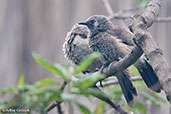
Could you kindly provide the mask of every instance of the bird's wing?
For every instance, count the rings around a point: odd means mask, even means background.
[[[116,37],[122,41],[122,43],[124,43],[130,46],[134,46],[135,45],[133,41],[133,36],[134,38],[133,34],[125,29],[118,26],[113,26],[112,30],[109,30],[108,33],[111,34],[111,35]]]
[[[115,47],[115,49],[117,52],[119,57],[122,58],[126,55],[130,53],[131,51],[131,49],[129,45],[124,43],[123,44],[123,40],[116,38],[118,37],[111,36],[110,39],[112,39],[113,43]]]

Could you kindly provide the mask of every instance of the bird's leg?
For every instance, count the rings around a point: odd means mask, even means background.
[[[100,79],[102,80],[99,80],[100,84],[100,87],[103,87],[102,82],[104,79]]]
[[[105,68],[110,64],[108,63],[104,64],[99,70],[99,72],[103,74],[104,67]],[[102,81],[105,79],[100,79],[102,80],[99,80],[101,88],[102,86],[103,88]]]
[[[100,74],[101,72],[102,74],[104,67],[105,69],[104,65],[99,69]],[[102,80],[99,80],[101,88],[102,86],[103,88],[102,81],[104,79],[101,79]]]

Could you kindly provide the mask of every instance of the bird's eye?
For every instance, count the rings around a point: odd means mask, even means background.
[[[91,23],[94,24],[95,22],[95,20],[91,20]]]

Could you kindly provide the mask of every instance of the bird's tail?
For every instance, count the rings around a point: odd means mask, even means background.
[[[156,92],[161,92],[162,87],[159,81],[157,76],[153,70],[153,69],[149,63],[144,59],[140,59],[142,60],[139,60],[137,65],[135,65],[135,66],[139,72],[142,78],[143,79],[147,86],[148,87],[152,90]]]
[[[134,103],[133,101],[134,97],[135,94],[137,97],[137,93],[135,88],[129,78],[129,74],[126,72],[124,71],[119,73],[118,72],[117,77],[118,81],[121,87],[122,91],[129,106],[132,107]]]

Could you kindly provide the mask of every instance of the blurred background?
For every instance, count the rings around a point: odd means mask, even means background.
[[[5,87],[11,85],[15,85],[20,75],[24,75],[25,81],[31,84],[38,80],[42,79],[46,77],[52,77],[53,75],[38,64],[34,60],[31,55],[33,51],[34,52],[38,53],[47,59],[60,64],[65,65],[69,63],[64,59],[62,48],[67,32],[70,31],[72,26],[79,21],[87,19],[90,16],[96,14],[109,15],[106,9],[102,0],[0,0],[0,91]],[[153,36],[156,40],[164,52],[164,55],[169,65],[171,65],[171,44],[171,22],[163,23],[155,22],[151,28],[150,26],[150,31]],[[114,13],[124,9],[129,9],[139,7],[141,7],[143,2],[139,3],[143,0],[109,0],[110,3],[114,12]],[[166,17],[171,16],[171,0],[163,0],[161,12],[159,17]],[[113,20],[114,24],[126,27],[126,26],[123,20]],[[169,109],[167,106],[162,109],[156,111],[156,114],[161,114],[161,112],[166,111],[165,114],[169,114]]]

